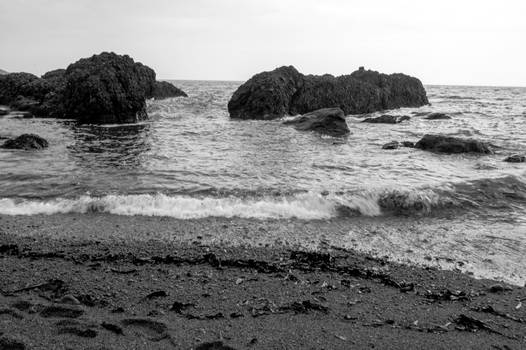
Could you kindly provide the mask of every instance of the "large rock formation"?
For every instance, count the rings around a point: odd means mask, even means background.
[[[145,97],[153,93],[155,78],[155,72],[148,67],[136,62],[127,55],[121,56],[116,53],[104,53],[80,60],[68,66],[65,73],[66,84],[63,99],[66,115],[82,122],[97,123],[133,123],[147,118]]]
[[[33,134],[24,134],[16,138],[7,140],[2,146],[3,148],[10,149],[22,149],[27,150],[48,148],[48,141],[41,137],[37,135]]]
[[[183,91],[172,84],[168,82],[164,81],[155,81],[153,92],[151,96],[147,96],[148,98],[163,99],[174,97],[187,97],[188,95]]]
[[[422,84],[418,79],[402,74],[396,74],[386,75],[373,71],[361,69],[351,74],[337,77],[330,75],[317,76],[300,74],[293,66],[284,66],[271,71],[257,74],[237,89],[228,104],[229,113],[232,118],[246,119],[274,119],[287,115],[304,114],[318,109],[338,107],[342,109],[345,114],[358,114],[403,107],[416,107],[428,104],[427,96]]]
[[[422,139],[415,144],[415,148],[441,153],[476,153],[489,154],[493,153],[488,144],[477,140],[452,137],[437,135],[426,134]]]
[[[315,131],[323,134],[337,137],[346,135],[350,132],[345,119],[343,111],[339,108],[327,108],[314,111],[289,121],[285,121],[284,124],[293,124],[297,130],[306,131]]]
[[[75,118],[81,122],[92,123],[131,123],[147,118],[145,99],[156,96],[186,96],[186,94],[169,83],[156,82],[155,73],[152,69],[135,61],[127,55],[118,55],[114,53],[104,52],[89,58],[82,59],[70,65],[65,69],[59,69],[48,72],[40,78],[28,73],[13,73],[5,75],[0,75],[0,104],[7,104],[13,109],[30,112],[39,117]]]

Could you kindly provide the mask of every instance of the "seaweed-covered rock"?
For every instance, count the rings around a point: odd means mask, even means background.
[[[382,110],[403,107],[416,107],[428,104],[426,93],[422,84],[418,79],[402,74],[395,74],[387,75],[361,69],[351,74],[337,77],[330,75],[317,76],[300,74],[293,66],[284,66],[271,71],[257,74],[242,85],[236,90],[228,104],[229,113],[232,118],[247,119],[273,119],[282,117],[286,115],[303,114],[316,110],[326,108],[341,108],[345,114],[361,114]]]
[[[153,92],[151,96],[146,96],[149,98],[162,99],[174,97],[187,97],[188,95],[182,90],[170,83],[165,81],[155,81]]]
[[[345,119],[343,111],[339,108],[328,108],[317,110],[291,120],[284,122],[284,124],[293,124],[297,130],[306,131],[315,131],[324,134],[334,136],[342,136],[347,134],[350,132]]]
[[[47,140],[37,135],[33,134],[24,134],[16,138],[7,140],[2,147],[8,149],[22,149],[27,150],[38,149],[36,150],[47,148],[49,144]]]
[[[66,114],[70,117],[77,118],[80,122],[93,123],[125,123],[136,122],[147,118],[145,98],[153,93],[155,78],[155,71],[139,63],[134,62],[132,58],[126,55],[121,56],[114,53],[104,52],[98,55],[82,59],[68,66],[65,75],[66,83],[63,100]]]
[[[367,123],[376,123],[395,124],[400,123],[403,121],[410,120],[409,116],[386,115],[381,115],[383,116],[376,117],[372,117],[364,119],[362,122]]]
[[[493,153],[488,144],[477,140],[452,137],[441,135],[436,135],[426,134],[422,139],[415,144],[415,148],[441,153],[476,153],[489,154]]]

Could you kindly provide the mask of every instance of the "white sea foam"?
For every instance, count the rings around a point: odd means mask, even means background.
[[[209,197],[197,198],[186,196],[168,196],[163,194],[123,195],[110,195],[102,197],[83,196],[77,199],[55,199],[47,201],[17,200],[6,198],[0,200],[0,214],[11,215],[27,215],[69,213],[84,213],[97,212],[121,215],[165,216],[181,219],[193,219],[213,216],[220,217],[232,217],[266,219],[274,218],[279,219],[291,218],[306,219],[327,219],[338,215],[337,208],[343,205],[358,212],[363,215],[380,215],[380,209],[373,198],[369,199],[358,197],[351,201],[333,196],[326,196],[310,193],[305,193],[292,196],[280,197],[248,198],[244,199],[235,197],[217,198]]]

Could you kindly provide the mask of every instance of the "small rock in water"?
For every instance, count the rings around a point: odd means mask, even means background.
[[[213,342],[205,343],[201,344],[194,349],[196,350],[235,350],[235,349],[229,346],[223,344],[223,342],[219,341],[215,341],[217,342]]]
[[[13,350],[24,350],[28,347],[22,342],[18,340],[3,336],[1,337],[0,338],[0,349]]]
[[[503,286],[503,285],[497,283],[497,284],[492,285],[488,288],[489,292],[494,293],[498,293],[511,290],[511,288]]]
[[[454,154],[459,153],[472,153],[491,154],[493,153],[488,144],[474,139],[468,139],[439,135],[426,134],[421,140],[416,143],[415,147],[420,149],[434,152]]]
[[[404,141],[400,144],[404,147],[414,148],[415,147],[415,143],[411,141]]]
[[[451,119],[451,117],[446,114],[442,113],[440,113],[434,112],[436,113],[432,113],[426,116],[425,119],[430,120],[440,120]]]
[[[505,162],[515,163],[519,163],[526,162],[526,156],[517,155],[513,155],[504,159]]]
[[[2,147],[9,149],[22,149],[27,150],[36,149],[38,150],[46,148],[49,146],[48,141],[41,137],[37,135],[33,134],[24,134],[16,138],[7,140]]]
[[[382,148],[383,149],[389,150],[398,149],[400,145],[401,144],[397,141],[393,141],[383,145]]]
[[[364,119],[362,122],[365,123],[378,123],[393,124],[397,124],[402,122],[406,120],[410,120],[409,116],[386,115],[385,115],[383,115],[379,117],[374,117]]]

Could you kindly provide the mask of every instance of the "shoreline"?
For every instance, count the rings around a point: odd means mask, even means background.
[[[220,341],[236,349],[315,348],[339,349],[356,348],[501,348],[519,348],[525,344],[526,311],[522,304],[526,299],[526,289],[489,280],[479,280],[459,272],[403,265],[328,244],[317,245],[315,253],[301,246],[277,241],[256,246],[228,244],[228,235],[221,239],[221,231],[230,230],[249,235],[262,228],[280,235],[279,227],[305,227],[306,234],[327,224],[278,221],[261,221],[248,226],[241,220],[218,219],[186,221],[106,216],[94,214],[89,216],[49,217],[14,220],[0,216],[0,256],[2,260],[1,281],[0,343],[8,340],[23,343],[27,349],[122,349],[190,349],[207,342]],[[159,240],[163,229],[179,233],[178,239]],[[105,232],[126,231],[128,236],[103,237]],[[144,225],[135,225],[134,220],[143,221]]]

